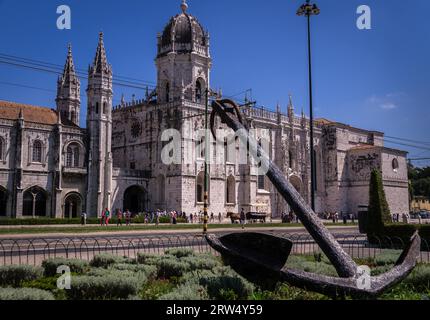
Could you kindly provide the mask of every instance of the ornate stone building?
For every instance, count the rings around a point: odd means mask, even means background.
[[[210,86],[211,57],[210,52],[210,36],[196,18],[187,13],[187,4],[183,3],[181,13],[171,19],[158,39],[157,70],[157,87],[142,99],[113,106],[112,68],[108,63],[101,33],[93,65],[89,68],[87,94],[87,128],[79,128],[80,106],[80,82],[76,74],[70,47],[63,75],[58,80],[57,89],[56,110],[4,101],[0,101],[0,216],[25,217],[37,216],[76,217],[84,210],[91,216],[98,216],[104,207],[128,209],[135,213],[156,209],[175,210],[195,213],[203,209],[204,156],[196,152],[199,141],[192,133],[204,127],[205,92]],[[383,147],[383,133],[356,128],[319,118],[315,127],[316,189],[317,211],[358,213],[359,207],[368,205],[368,191],[371,169],[376,168],[382,172],[386,192],[391,210],[396,213],[408,212],[408,185],[406,152]],[[305,199],[310,200],[310,183],[309,122],[304,115],[296,116],[291,98],[285,114],[278,105],[275,112],[253,107],[245,107],[243,113],[251,127],[269,142],[269,155]],[[213,148],[210,155],[224,161],[209,165],[209,213],[246,210],[264,212],[276,217],[289,210],[266,177],[258,175],[256,167],[251,164],[240,164],[235,156],[227,155],[225,151]],[[162,134],[167,129],[177,129],[181,134],[180,157],[184,160],[187,154],[195,155],[193,161],[179,164],[165,165],[161,160],[162,150],[169,141],[162,142]],[[217,128],[223,128],[223,124],[217,122]]]

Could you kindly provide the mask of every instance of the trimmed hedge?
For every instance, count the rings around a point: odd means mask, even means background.
[[[80,274],[85,272],[89,267],[89,263],[86,261],[76,259],[56,258],[51,259],[47,259],[42,262],[42,266],[44,269],[44,275],[47,277],[52,277],[57,275],[57,268],[60,266],[68,266],[71,272]]]
[[[22,226],[41,225],[76,225],[81,224],[80,218],[68,219],[44,218],[31,218],[27,219],[5,218],[0,218],[0,225],[11,226],[17,226],[24,225]],[[100,224],[100,218],[87,218],[87,225],[93,225]]]
[[[370,242],[378,244],[378,241],[375,239],[379,239],[382,242],[384,242],[384,237],[389,238],[393,241],[398,241],[396,242],[402,241],[405,245],[409,241],[413,234],[418,230],[421,238],[425,240],[422,244],[422,250],[430,250],[430,225],[424,224],[426,225],[406,224],[389,224],[384,226],[384,230],[382,235],[376,238],[369,237]],[[426,246],[426,241],[428,246]]]
[[[0,288],[0,300],[11,300],[15,301],[20,300],[28,301],[41,300],[55,300],[54,296],[51,292],[43,290],[31,288]]]
[[[71,283],[71,289],[66,291],[67,297],[72,300],[107,300],[126,299],[130,296],[135,296],[139,289],[139,284],[134,277],[123,277],[108,275],[103,277],[97,276],[83,276],[73,277]]]
[[[24,265],[11,265],[9,266],[0,266],[0,287],[10,287],[8,286],[16,287],[20,287],[24,281],[30,281],[38,279],[43,276],[43,268]]]
[[[42,218],[26,218],[22,219],[12,218],[0,218],[0,225],[9,226],[21,226],[44,225],[81,225],[81,218],[66,219],[50,218],[40,217]],[[101,221],[100,218],[87,218],[86,223],[88,225],[100,225]],[[131,222],[134,224],[144,224],[146,219],[142,216],[132,218]],[[170,224],[170,219],[167,217],[160,217],[159,224]],[[181,224],[186,223],[186,220],[182,218],[178,218],[176,223]],[[115,216],[110,220],[110,224],[115,224],[117,220]],[[125,219],[123,219],[123,223],[125,223]]]

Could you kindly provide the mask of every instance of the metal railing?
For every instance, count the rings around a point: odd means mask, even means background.
[[[91,260],[95,255],[103,253],[134,258],[140,253],[163,254],[166,250],[176,248],[189,248],[199,253],[207,253],[218,254],[207,243],[201,235],[150,235],[152,236],[126,237],[81,237],[44,239],[40,238],[28,239],[0,239],[0,265],[12,265],[16,264],[39,265],[46,259],[61,257],[71,259]],[[361,235],[335,235],[337,240],[348,254],[355,259],[373,258],[387,250],[399,250],[399,254],[406,244],[401,238],[391,238],[385,237],[371,239],[370,243],[367,238]],[[322,252],[317,243],[308,234],[280,234],[276,234],[289,239],[293,242],[292,255],[318,254]],[[430,246],[426,240],[422,239],[422,249],[418,262],[425,263],[430,263]]]

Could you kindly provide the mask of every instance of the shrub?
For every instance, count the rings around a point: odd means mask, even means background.
[[[23,265],[12,265],[10,266],[0,266],[0,286],[5,286],[20,287],[22,282],[34,280],[42,277],[43,273],[43,268]]]
[[[191,249],[187,249],[178,248],[174,249],[170,249],[165,252],[165,255],[168,255],[173,256],[177,258],[181,258],[186,257],[195,256],[195,254],[193,250]]]
[[[333,276],[337,276],[336,269],[330,264],[325,261],[329,261],[322,257],[321,262],[317,262],[313,260],[311,256],[290,256],[287,261],[287,267],[292,269],[301,270],[322,275]]]
[[[144,273],[147,278],[151,278],[152,279],[156,277],[157,273],[157,267],[152,265],[142,265],[122,264],[115,264],[110,266],[110,269],[121,271],[130,271],[136,273]]]
[[[42,278],[30,281],[26,281],[22,282],[22,287],[38,289],[49,291],[53,291],[57,289],[57,282],[58,278],[56,277],[44,277],[46,278]]]
[[[210,298],[214,299],[223,300],[232,298],[233,296],[237,299],[247,299],[254,293],[254,285],[238,274],[235,271],[228,267],[222,266],[224,267],[216,267],[212,270],[203,270],[193,271],[185,274],[182,280],[183,284],[195,284],[206,287]]]
[[[382,180],[381,173],[376,169],[372,171],[371,175],[369,193],[369,205],[367,221],[367,235],[382,235],[384,230],[384,224],[391,223],[391,216],[384,190]]]
[[[142,253],[138,253],[137,256],[137,261],[139,264],[152,265],[156,265],[159,261],[161,258],[161,256],[153,254]]]
[[[94,276],[83,276],[73,277],[71,283],[71,289],[66,291],[67,297],[72,300],[103,300],[126,299],[130,296],[136,295],[138,291],[138,284],[133,277],[120,277],[109,275],[104,277]]]
[[[89,263],[85,261],[81,260],[73,259],[58,258],[54,258],[52,259],[45,260],[42,262],[42,266],[44,269],[44,275],[47,277],[51,277],[57,275],[57,268],[60,266],[67,266],[69,267],[71,272],[79,274],[83,273],[88,269],[89,265]]]
[[[188,263],[180,261],[179,260],[172,257],[163,257],[163,258],[159,260],[157,264],[158,272],[158,277],[168,279],[174,277],[180,278],[184,273],[185,273],[190,270],[190,266]]]
[[[164,295],[159,298],[159,300],[183,300],[181,301],[190,300],[208,300],[209,296],[205,288],[202,286],[192,283],[188,283],[181,285],[171,292]]]
[[[174,290],[174,284],[167,280],[157,280],[149,282],[142,288],[140,295],[144,300],[156,300],[160,298],[162,296]]]
[[[97,268],[101,267],[102,268],[106,268],[113,264],[125,263],[130,262],[130,260],[126,258],[108,254],[98,254],[100,255],[95,255],[90,263],[91,266]]]
[[[38,289],[30,288],[0,288],[0,300],[23,300],[27,301],[32,300],[55,300],[54,295],[50,292]]]
[[[380,266],[393,265],[396,263],[399,258],[401,254],[401,251],[397,250],[385,250],[375,256],[374,261],[376,266]]]
[[[210,270],[216,267],[221,265],[221,263],[215,259],[209,259],[205,257],[197,256],[195,257],[186,257],[180,260],[183,262],[188,264],[190,270]]]
[[[412,285],[415,290],[424,291],[426,291],[430,290],[430,265],[424,264],[422,265],[418,265],[408,277],[404,280],[404,284]]]
[[[237,299],[244,300],[249,298],[253,293],[254,289],[254,285],[249,282],[242,277],[238,275],[231,276],[227,275],[222,276],[216,276],[200,278],[199,280],[199,284],[207,288],[208,293],[210,297],[214,299],[221,300],[226,299],[225,295],[226,289],[229,290],[235,294]]]

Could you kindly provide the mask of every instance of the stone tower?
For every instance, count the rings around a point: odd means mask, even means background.
[[[103,40],[103,34],[100,33],[99,41],[95,58],[93,64],[89,69],[87,94],[88,106],[87,117],[88,139],[89,150],[88,159],[87,213],[91,216],[99,216],[104,208],[111,208],[112,155],[111,151],[112,133],[112,100],[113,96],[112,83],[112,69],[107,60]]]
[[[56,97],[57,110],[63,121],[67,120],[76,125],[79,126],[80,118],[80,82],[76,74],[72,54],[71,45],[69,45],[67,58],[64,69],[63,75],[58,78],[57,87],[57,99]]]
[[[172,17],[162,33],[158,35],[158,51],[156,60],[157,74],[157,93],[159,103],[163,104],[183,99],[199,103],[204,103],[204,94],[209,82],[209,76],[211,65],[211,60],[209,50],[209,34],[203,28],[196,18],[187,13],[188,6],[184,0],[181,6],[182,13]]]

